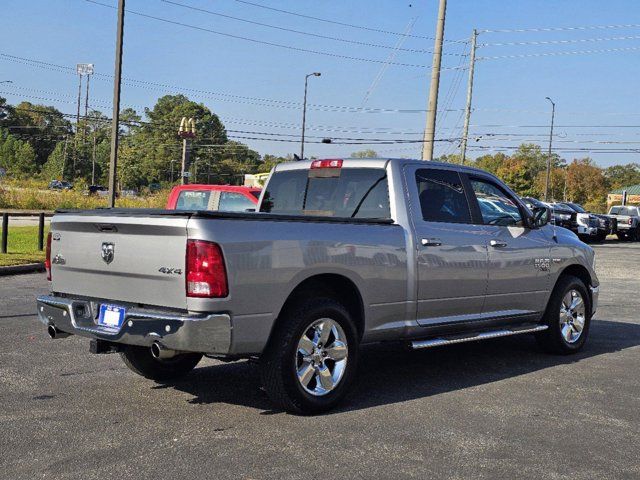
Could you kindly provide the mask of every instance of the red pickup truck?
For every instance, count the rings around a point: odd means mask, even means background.
[[[175,186],[170,193],[167,203],[166,208],[172,210],[199,210],[222,211],[238,211],[242,212],[251,209],[255,209],[261,192],[261,188],[225,185],[193,184]]]

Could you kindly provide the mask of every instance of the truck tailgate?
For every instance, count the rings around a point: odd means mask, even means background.
[[[51,226],[52,291],[56,292],[145,305],[186,309],[185,278],[184,274],[188,216],[138,215],[129,216],[73,214],[54,215]]]

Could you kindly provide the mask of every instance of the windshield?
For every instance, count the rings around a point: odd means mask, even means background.
[[[390,218],[390,211],[386,170],[378,168],[341,168],[336,175],[324,177],[310,176],[311,170],[291,170],[274,173],[268,183],[260,209],[261,212],[295,215],[311,215],[350,218],[367,218],[386,219]]]
[[[586,213],[586,211],[584,209],[584,208],[577,204],[567,202],[565,205],[569,206],[571,209],[578,213]]]

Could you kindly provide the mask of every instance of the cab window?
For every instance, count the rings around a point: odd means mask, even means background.
[[[221,192],[218,208],[219,211],[238,212],[243,212],[249,209],[255,209],[256,205],[244,195],[236,192]]]
[[[522,226],[524,225],[522,216],[517,204],[508,194],[492,182],[477,178],[471,178],[470,181],[473,191],[477,200],[483,223],[488,225],[509,226]]]
[[[419,197],[419,201],[423,219],[426,221],[454,223],[471,223],[471,214],[462,182],[458,173],[454,171],[433,169],[418,169],[415,174]]]

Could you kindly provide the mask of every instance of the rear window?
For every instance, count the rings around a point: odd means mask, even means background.
[[[275,172],[268,183],[261,206],[260,211],[280,214],[325,216],[347,218],[365,218],[386,219],[390,218],[390,212],[387,177],[385,169],[375,168],[342,168],[334,176],[324,177],[311,177],[308,170],[294,170]]]
[[[610,211],[610,214],[615,215],[621,215],[632,216],[636,215],[636,209],[633,207],[629,207],[619,206],[617,207],[612,207]]]
[[[201,191],[195,190],[191,191],[187,190],[182,190],[179,194],[176,205],[176,210],[208,210],[211,195],[211,191]]]

